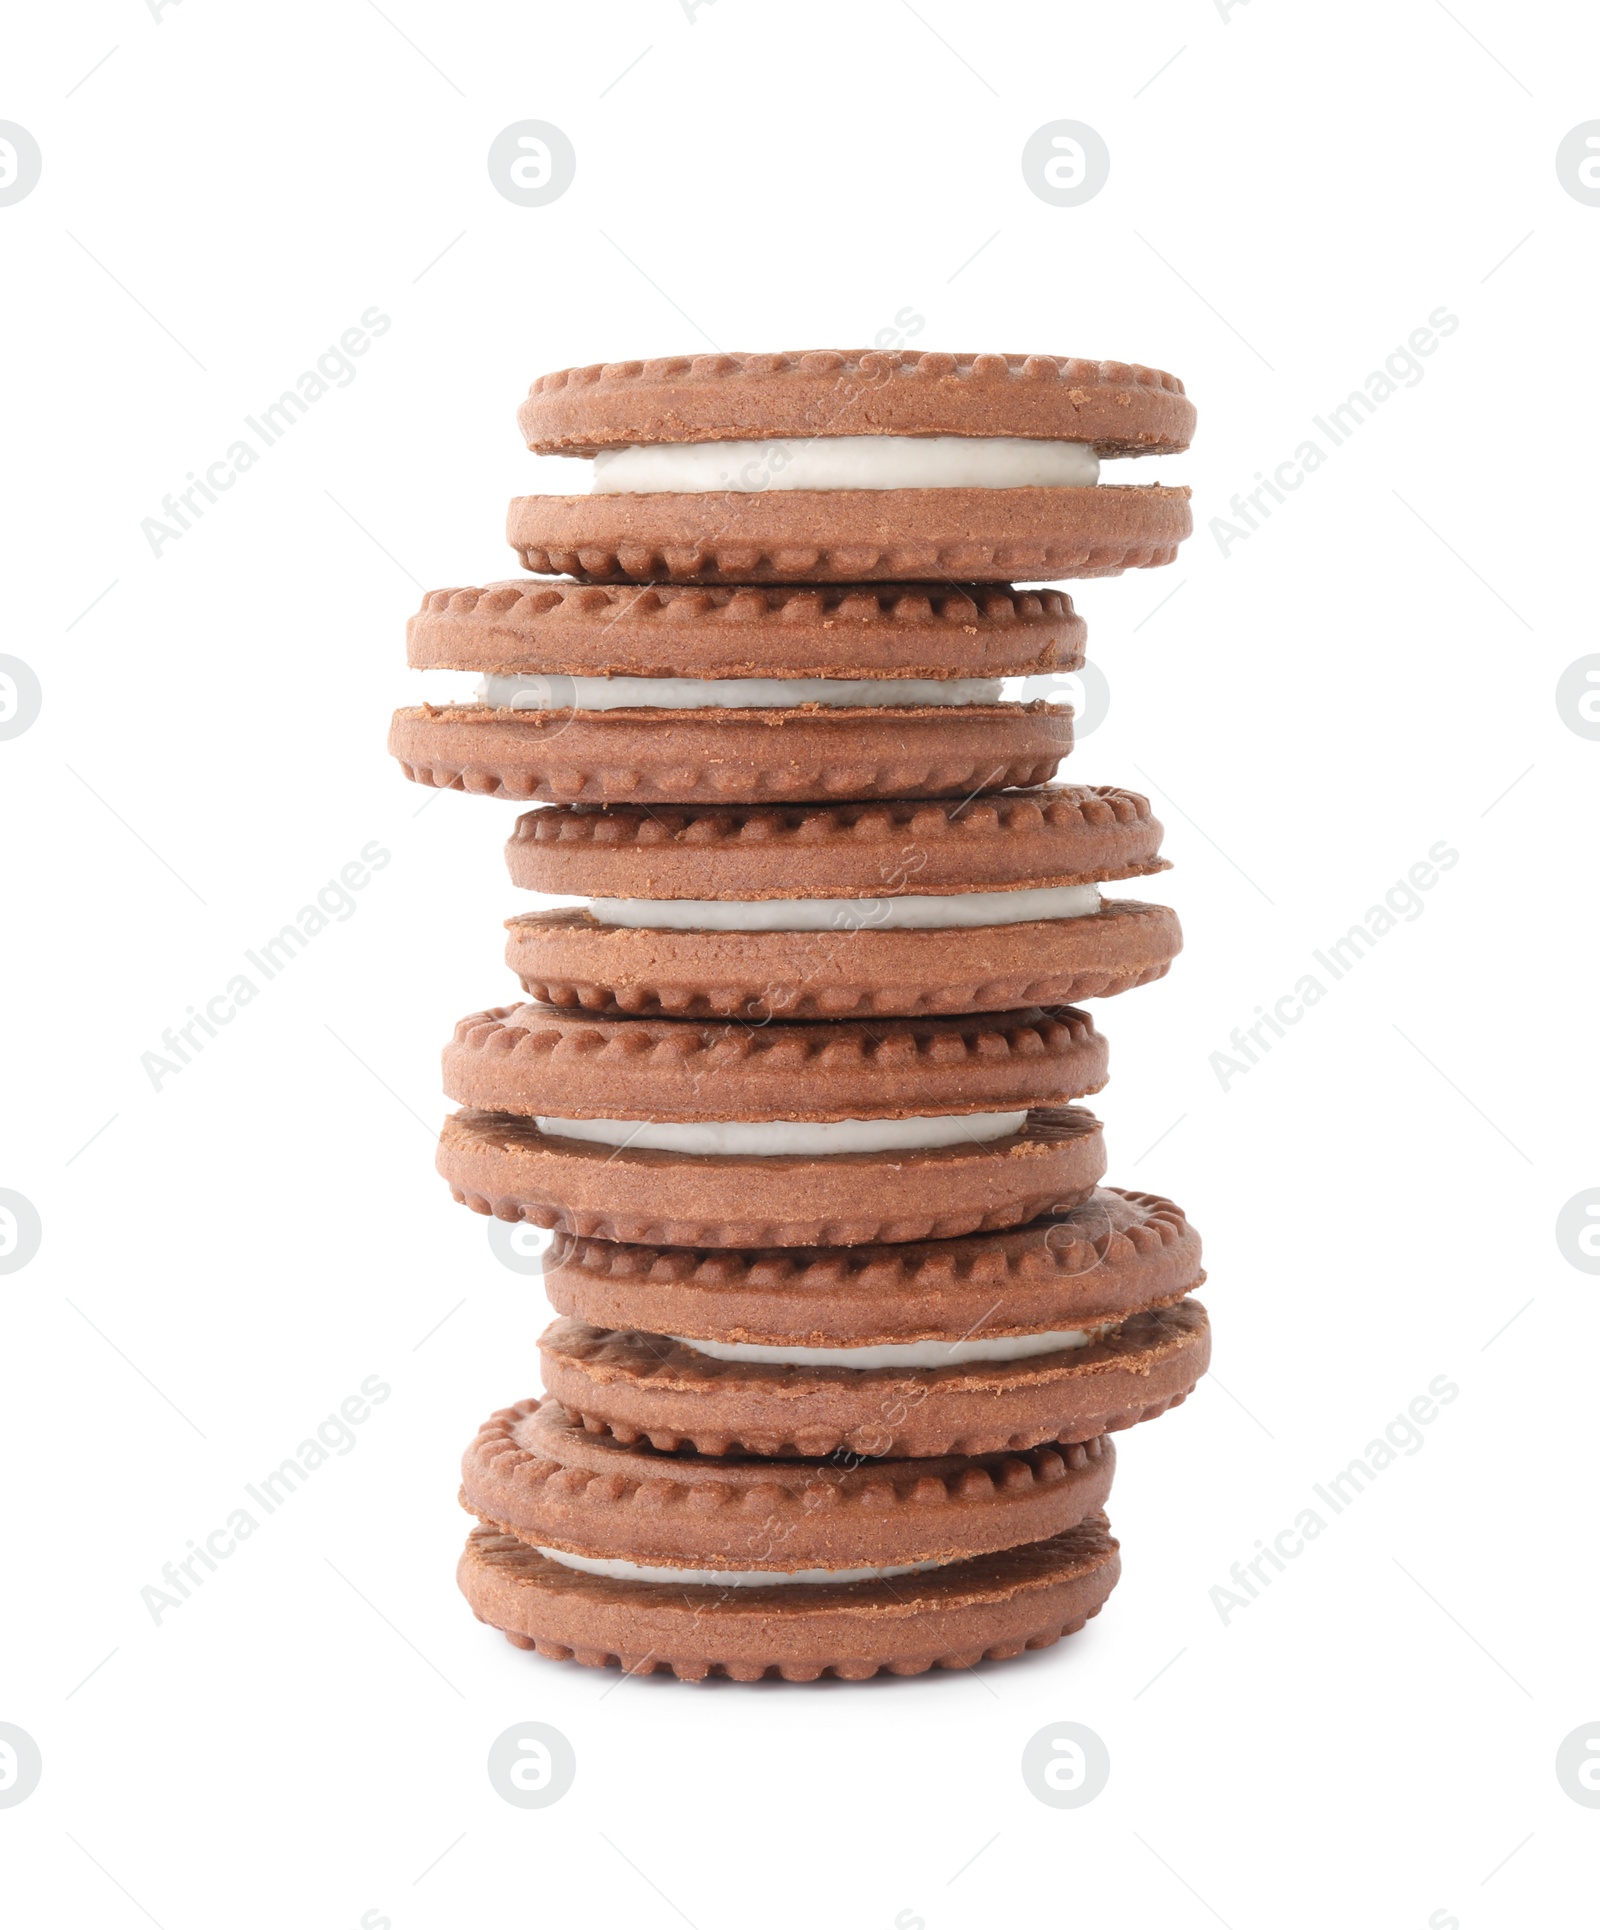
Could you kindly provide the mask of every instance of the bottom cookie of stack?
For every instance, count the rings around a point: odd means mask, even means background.
[[[1103,1513],[1116,1458],[1109,1439],[1000,1455],[893,1460],[770,1461],[666,1454],[588,1432],[553,1399],[503,1409],[485,1424],[464,1458],[462,1502],[483,1524],[470,1536],[457,1578],[477,1617],[545,1655],[642,1673],[668,1668],[681,1678],[858,1678],[961,1667],[1050,1645],[1097,1613],[1119,1578],[1118,1550]]]

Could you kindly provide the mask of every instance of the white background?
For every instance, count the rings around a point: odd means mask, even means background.
[[[1592,1370],[1600,1283],[1561,1258],[1556,1213],[1593,1184],[1593,797],[1600,752],[1557,714],[1558,674],[1596,646],[1591,578],[1595,210],[1561,189],[1556,143],[1595,115],[1596,28],[1575,7],[1171,0],[1115,9],[893,0],[475,4],[85,0],[10,15],[0,110],[40,142],[42,182],[4,209],[6,640],[43,681],[40,721],[0,750],[7,832],[8,1087],[0,1177],[43,1215],[40,1254],[0,1282],[7,1552],[0,1715],[37,1739],[44,1780],[0,1821],[8,1919],[20,1924],[416,1926],[582,1919],[664,1926],[1041,1924],[1486,1926],[1574,1920],[1600,1821],[1557,1784],[1558,1743],[1600,1712],[1594,1641]],[[1166,983],[1099,1007],[1116,1075],[1102,1101],[1115,1181],[1170,1193],[1206,1234],[1218,1371],[1180,1413],[1119,1440],[1124,1583],[1085,1634],[1025,1663],[863,1685],[689,1687],[540,1663],[474,1623],[454,1590],[456,1457],[489,1410],[534,1389],[543,1303],[431,1174],[439,1047],[458,1015],[513,994],[499,957],[510,805],[407,787],[382,749],[389,708],[410,698],[401,631],[421,589],[507,576],[505,499],[539,485],[512,414],[533,375],[574,362],[704,350],[864,345],[909,311],[919,347],[1112,355],[1178,371],[1201,411],[1194,452],[1135,474],[1194,486],[1197,532],[1174,568],[1081,587],[1113,709],[1063,775],[1149,789],[1164,820],[1189,947]],[[154,557],[139,525],[373,304],[393,323],[357,366],[190,531]],[[394,1390],[329,1465],[158,1627],[140,1596],[369,1374]],[[1224,557],[1207,526],[1441,305],[1460,328],[1270,521]],[[140,1060],[372,839],[392,862],[195,1062],[154,1091]],[[1441,838],[1460,862],[1282,1043],[1224,1091],[1209,1059]],[[1257,1600],[1224,1622],[1210,1595],[1439,1374],[1460,1396]],[[555,1808],[511,1809],[486,1778],[489,1743],[522,1718],[556,1724],[577,1750],[577,1783]],[[1060,1719],[1090,1724],[1112,1752],[1106,1793],[1076,1812],[1044,1808],[1019,1776],[1024,1742]],[[556,122],[578,152],[575,185],[547,208],[513,207],[487,178],[489,141],[523,118]],[[1110,145],[1110,185],[1084,207],[1049,207],[1022,179],[1023,141],[1057,118],[1088,121]]]

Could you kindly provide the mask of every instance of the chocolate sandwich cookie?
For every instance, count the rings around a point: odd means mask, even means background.
[[[1006,1009],[1118,993],[1164,976],[1182,943],[1178,920],[1169,907],[1100,896],[1099,884],[1159,873],[1162,828],[1143,796],[1113,787],[1061,786],[1029,793],[944,801],[668,808],[560,806],[520,817],[506,851],[513,882],[544,893],[589,896],[588,906],[525,914],[508,922],[507,962],[529,994],[550,1005],[642,1014],[812,1018]]]
[[[1082,664],[1084,625],[1060,592],[919,585],[713,590],[667,585],[613,589],[569,583],[510,584],[430,593],[407,630],[412,667],[479,673],[471,701],[401,710],[392,722],[389,748],[415,782],[521,798],[695,802],[957,794],[1043,782],[1072,747],[1071,709],[1044,701],[1003,701],[1003,679],[1050,675]]]
[[[1116,1580],[1115,1552],[1101,1512],[1115,1463],[1109,1440],[988,1457],[873,1462],[763,1462],[662,1455],[590,1434],[557,1402],[524,1401],[491,1417],[463,1458],[462,1501],[485,1525],[469,1543],[458,1577],[477,1614],[525,1647],[636,1670],[662,1665],[691,1678],[718,1671],[750,1680],[771,1670],[796,1679],[952,1666],[1047,1645],[1094,1613]]]
[[[817,1025],[594,1018],[524,1005],[485,1012],[463,1020],[444,1056],[445,1091],[468,1108],[445,1122],[437,1163],[457,1198],[481,1212],[605,1238],[689,1246],[838,1245],[937,1238],[1021,1223],[1084,1198],[1105,1171],[1099,1121],[1060,1102],[1098,1089],[1106,1077],[1105,1046],[1086,1014],[1073,1010]]]
[[[545,1291],[562,1318],[542,1338],[546,1386],[571,1412],[625,1441],[701,1453],[822,1456],[843,1448],[860,1454],[910,1456],[987,1452],[1087,1439],[1152,1418],[1185,1398],[1206,1367],[1210,1336],[1202,1308],[1187,1296],[1204,1281],[1198,1236],[1171,1201],[1101,1188],[1075,1209],[1012,1231],[925,1244],[745,1253],[632,1246],[558,1236],[545,1258]]]
[[[1186,488],[1100,484],[1100,459],[1171,453],[1187,448],[1195,415],[1176,377],[1134,365],[1064,357],[820,351],[794,354],[718,355],[574,368],[539,377],[518,415],[532,450],[594,459],[590,495],[520,497],[511,504],[507,536],[528,569],[606,580],[740,582],[1050,578],[1101,575],[1170,562],[1192,526]]]

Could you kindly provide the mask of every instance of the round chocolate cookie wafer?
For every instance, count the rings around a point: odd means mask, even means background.
[[[1071,706],[1034,701],[832,707],[811,703],[781,707],[621,708],[601,711],[427,704],[394,712],[387,746],[410,780],[437,787],[526,800],[704,802],[964,795],[1046,782],[1072,747]]]
[[[407,626],[407,660],[413,668],[443,668],[492,674],[585,678],[724,681],[750,679],[905,679],[961,680],[1071,671],[1083,664],[1086,625],[1060,590],[938,584],[715,588],[670,585],[614,587],[524,580],[428,592]]]
[[[507,962],[529,996],[552,1006],[645,1015],[717,1016],[756,1021],[993,1011],[1119,994],[1163,977],[1182,943],[1177,915],[1165,905],[1106,899],[1094,915],[964,929],[883,929],[795,932],[740,932],[641,930],[600,923],[584,909],[523,914],[507,922]]]
[[[935,351],[820,351],[752,354],[717,354],[593,365],[556,371],[536,378],[518,412],[519,427],[535,452],[593,457],[606,450],[653,443],[879,436],[1041,438],[1084,443],[1106,457],[1179,452],[1190,446],[1196,412],[1177,377],[1140,365],[1046,355],[950,354]]]
[[[841,802],[809,806],[547,806],[520,815],[505,848],[511,880],[520,887],[556,895],[582,895],[607,899],[752,901],[861,898],[877,902],[899,897],[1070,886],[1146,876],[1171,868],[1160,852],[1163,829],[1145,797],[1119,787],[1063,784],[1023,793],[1003,793],[959,801]]]
[[[534,1120],[478,1111],[457,1112],[444,1125],[436,1165],[457,1199],[480,1213],[608,1239],[689,1247],[836,1246],[943,1238],[1018,1224],[1085,1199],[1103,1175],[1106,1162],[1099,1121],[1080,1108],[1030,1110],[1019,1128],[1000,1137],[912,1149],[840,1152],[823,1156],[703,1155],[586,1141],[543,1131]]]
[[[1204,1284],[1200,1237],[1175,1204],[1156,1195],[1099,1187],[1077,1207],[1012,1229],[932,1242],[822,1249],[777,1248],[747,1252],[628,1244],[556,1233],[543,1258],[543,1289],[557,1312],[600,1327],[778,1348],[880,1347],[1095,1327],[1180,1300]]]
[[[736,1578],[753,1575],[778,1582],[822,1574],[844,1581],[862,1569],[893,1570],[958,1561],[1049,1538],[1104,1507],[1116,1459],[1110,1440],[1094,1439],[1061,1452],[1047,1445],[1012,1454],[901,1460],[772,1461],[659,1453],[590,1429],[555,1398],[518,1401],[486,1420],[462,1458],[462,1504],[486,1523],[550,1554],[726,1577],[730,1586],[754,1586]]]
[[[1108,1077],[1108,1048],[1089,1015],[1071,1008],[862,1023],[746,1025],[681,1019],[596,1018],[527,1004],[477,1012],[460,1021],[442,1056],[446,1096],[473,1109],[543,1118],[548,1129],[587,1120],[633,1125],[675,1122],[730,1122],[718,1149],[730,1151],[759,1135],[739,1129],[748,1122],[950,1121],[947,1140],[970,1139],[955,1122],[962,1116],[1022,1112],[1097,1092]],[[613,1143],[651,1144],[649,1137],[620,1132]],[[830,1135],[822,1133],[816,1150],[825,1154]]]
[[[1187,487],[1098,485],[1077,487],[791,490],[726,495],[661,493],[514,497],[508,510],[507,539],[528,570],[606,582],[746,583],[900,581],[936,575],[973,582],[1099,577],[1170,564],[1193,528]]]
[[[624,1444],[645,1440],[660,1450],[691,1448],[697,1453],[819,1457],[843,1450],[866,1456],[973,1455],[1088,1440],[1154,1418],[1185,1399],[1209,1364],[1210,1328],[1200,1303],[1187,1299],[1176,1306],[1141,1312],[1107,1329],[1060,1330],[995,1345],[1050,1345],[1051,1351],[972,1359],[980,1343],[965,1339],[866,1349],[778,1350],[722,1345],[717,1353],[658,1333],[605,1330],[563,1317],[540,1338],[548,1392],[588,1425],[602,1426]],[[901,1365],[841,1365],[851,1352],[902,1357]],[[792,1356],[778,1361],[760,1357],[777,1351]]]
[[[827,1585],[775,1585],[757,1590],[701,1585],[675,1588],[573,1571],[514,1537],[481,1526],[472,1532],[458,1567],[458,1584],[479,1620],[504,1632],[513,1646],[590,1665],[616,1664],[631,1675],[670,1671],[684,1681],[718,1675],[745,1682],[770,1677],[809,1682],[825,1675],[856,1681],[880,1672],[915,1676],[935,1667],[955,1669],[1051,1646],[1096,1615],[1119,1579],[1119,1551],[1102,1513],[1048,1539],[896,1579]]]
[[[506,856],[515,883],[554,894],[593,894],[590,906],[524,915],[508,922],[507,962],[531,994],[549,1004],[595,1010],[764,1019],[1003,1009],[1120,992],[1163,975],[1182,944],[1177,918],[1168,908],[1100,898],[1095,885],[1167,869],[1159,853],[1162,828],[1142,796],[1113,787],[1059,786],[1032,793],[940,801],[676,809],[568,806],[532,812],[519,819]]]
[[[512,502],[507,535],[528,568],[604,580],[740,582],[1048,578],[1107,574],[1169,562],[1191,527],[1187,489],[1098,485],[1100,458],[1175,452],[1188,446],[1195,414],[1175,377],[1136,365],[1057,357],[816,351],[806,353],[679,358],[560,371],[537,379],[518,419],[534,450],[595,458],[592,495],[525,497]]]

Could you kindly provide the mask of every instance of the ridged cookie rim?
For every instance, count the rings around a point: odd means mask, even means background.
[[[461,1457],[462,1507],[525,1541],[580,1556],[727,1571],[770,1570],[776,1577],[802,1569],[952,1560],[1046,1538],[1023,1510],[1079,1511],[1052,1534],[1102,1507],[1114,1477],[1117,1453],[1109,1437],[988,1454],[883,1459],[860,1456],[769,1459],[750,1455],[663,1454],[588,1425],[559,1399],[546,1393],[497,1410],[481,1425]]]
[[[458,1022],[443,1055],[443,1090],[452,1101],[483,1111],[527,1116],[698,1121],[901,1119],[1046,1107],[1100,1091],[1106,1082],[1107,1044],[1088,1014],[1071,1007],[858,1022],[778,1022],[762,1027],[705,1019],[576,1016],[559,1008],[524,1003],[471,1013]],[[552,1078],[543,1104],[528,1088],[542,1068],[559,1066],[566,1078]],[[825,1103],[805,1099],[820,1075],[839,1090]],[[1015,1069],[1019,1086],[997,1091],[993,1076],[1002,1063]],[[917,1096],[898,1096],[909,1079],[917,1083]]]
[[[1087,627],[1066,592],[1051,588],[1019,589],[1009,584],[891,583],[788,585],[600,584],[523,578],[427,591],[407,625],[407,660],[411,667],[530,674],[687,676],[704,679],[757,674],[767,677],[988,676],[1074,670],[1082,665]],[[1038,648],[986,660],[994,646],[1030,639]],[[524,630],[515,649],[479,640]]]
[[[1172,907],[1130,899],[1112,899],[1084,918],[937,930],[867,930],[839,933],[715,933],[716,939],[736,939],[749,962],[741,979],[700,970],[697,984],[667,987],[659,967],[623,984],[621,972],[535,971],[536,960],[520,956],[528,930],[568,928],[603,935],[612,964],[631,950],[659,959],[666,938],[694,941],[697,934],[645,932],[605,926],[574,910],[522,913],[506,921],[508,965],[528,996],[553,1007],[627,1016],[671,1016],[821,1020],[946,1014],[1056,1005],[1118,995],[1164,978],[1183,946],[1181,929]],[[1167,934],[1147,963],[1081,965],[1051,974],[1031,962],[1008,977],[996,974],[990,954],[997,934],[1041,959],[1059,955],[1095,927],[1102,932],[1129,917]],[[846,946],[854,958],[853,971],[824,982],[819,937],[827,939],[841,965]],[[951,952],[971,952],[982,973],[955,973]],[[926,960],[919,972],[909,968],[919,958]]]
[[[920,896],[977,889],[998,890],[1109,882],[1154,875],[1172,866],[1159,855],[1164,829],[1145,796],[1118,785],[1055,784],[1032,792],[987,792],[973,798],[665,806],[551,804],[520,814],[504,849],[513,884],[553,894],[670,899],[675,895],[730,900]],[[995,854],[1045,840],[1059,840],[1063,860],[1073,842],[1085,845],[1077,865],[995,864]],[[628,891],[629,869],[675,862],[695,869],[694,891],[675,893],[649,878],[645,890]],[[749,876],[732,889],[726,874],[736,865],[746,875],[763,868],[787,873],[759,889]],[[796,860],[822,861],[826,876],[815,886],[793,874]],[[877,877],[859,885],[839,874],[850,863],[875,865]],[[1108,848],[1115,840],[1126,847],[1120,861]]]
[[[703,1249],[630,1244],[557,1232],[544,1256],[543,1285],[553,1308],[597,1326],[626,1325],[698,1338],[766,1345],[894,1344],[968,1337],[976,1304],[986,1334],[1005,1335],[1126,1318],[1147,1305],[1196,1293],[1206,1280],[1201,1237],[1180,1206],[1160,1195],[1100,1186],[1078,1207],[1013,1228],[944,1241],[834,1248]],[[1112,1287],[1117,1275],[1157,1272],[1170,1255],[1183,1262],[1176,1285],[1153,1295]],[[666,1323],[627,1318],[628,1308],[604,1303],[620,1295],[662,1293],[668,1300]],[[905,1318],[902,1308],[925,1306],[928,1295],[966,1301],[940,1321]],[[718,1300],[740,1303],[758,1306],[766,1324],[711,1314]],[[1104,1290],[1100,1299],[1073,1294],[1066,1303],[1050,1294],[1059,1284],[1092,1282]],[[1024,1295],[1034,1314],[1026,1320],[993,1316]],[[808,1299],[827,1307],[823,1319],[800,1314]]]
[[[631,443],[816,437],[825,434],[974,434],[1091,442],[1104,456],[1179,453],[1190,445],[1196,413],[1179,378],[1152,366],[1109,359],[975,351],[815,349],[670,357],[569,367],[537,376],[517,412],[527,446],[539,453],[584,456]]]
[[[1166,566],[1193,530],[1189,488],[1180,486],[1099,484],[1074,488],[921,489],[886,491],[770,491],[747,494],[543,495],[512,498],[507,517],[507,541],[529,572],[596,582],[790,583],[921,580],[936,576],[969,583],[1035,581],[1122,574],[1127,569]],[[850,525],[868,495],[873,527],[895,533],[864,540]]]
[[[660,713],[646,710],[546,713],[500,710],[480,705],[410,705],[393,713],[387,747],[410,782],[521,801],[707,803],[955,796],[1043,784],[1072,749],[1071,708],[1037,703],[987,706],[863,707],[842,713],[809,706],[777,711],[696,709],[673,712],[673,737],[660,731]],[[962,738],[979,738],[982,725],[1037,740],[1029,747],[976,748]],[[815,736],[819,729],[828,749],[811,752],[790,742],[787,766],[779,735]],[[462,729],[485,733],[466,756],[453,747],[452,733]],[[929,743],[909,754],[904,742],[909,726]],[[864,758],[859,749],[864,733],[886,740]]]

